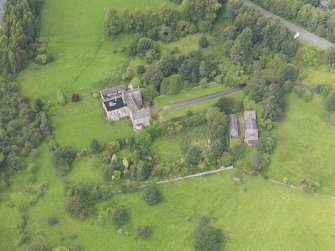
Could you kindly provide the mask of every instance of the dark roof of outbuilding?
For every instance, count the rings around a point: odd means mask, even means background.
[[[109,100],[104,102],[104,106],[106,107],[107,111],[111,111],[119,109],[125,106],[125,105],[123,101],[122,97],[117,97],[119,98]]]
[[[230,122],[230,132],[233,133],[231,132],[236,131],[238,134],[238,128],[237,115],[235,114],[229,114]]]

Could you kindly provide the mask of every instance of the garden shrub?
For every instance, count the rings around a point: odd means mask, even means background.
[[[51,226],[56,225],[58,222],[58,218],[55,216],[49,216],[48,219],[48,225]]]
[[[149,238],[151,234],[151,230],[149,226],[145,225],[141,225],[137,227],[136,234],[137,238],[141,239],[145,239],[144,240]]]
[[[80,100],[80,95],[78,94],[72,94],[72,99],[71,97],[72,101],[73,102],[79,102]]]
[[[146,203],[151,206],[157,204],[162,198],[160,191],[159,191],[155,185],[149,185],[151,186],[147,186],[144,190],[143,198]]]
[[[199,39],[199,47],[202,48],[207,48],[209,44],[208,41],[207,37],[203,36]]]
[[[208,219],[199,222],[195,235],[195,249],[198,251],[216,251],[220,250],[223,243],[223,234],[222,230],[218,229],[216,229],[208,225]]]
[[[120,227],[128,220],[129,216],[127,210],[123,207],[116,207],[110,214],[111,220],[114,225],[119,228]]]
[[[96,154],[100,152],[100,148],[101,148],[100,144],[96,139],[92,139],[90,146],[91,152],[94,154]]]
[[[28,251],[51,251],[51,248],[49,247],[45,244],[39,243],[40,242],[35,242],[31,244],[27,250]]]

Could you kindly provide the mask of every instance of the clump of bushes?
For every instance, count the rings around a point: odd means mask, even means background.
[[[57,100],[60,105],[65,106],[67,102],[64,92],[60,89],[58,89],[57,92]]]
[[[70,213],[72,217],[79,218],[83,218],[91,214],[92,210],[92,206],[97,202],[111,197],[112,192],[107,186],[101,185],[76,184],[67,184],[64,189],[68,196],[66,206],[66,210]]]
[[[151,185],[147,187],[144,190],[143,198],[146,203],[151,206],[156,204],[160,201],[162,197],[160,192],[155,185]]]
[[[23,233],[21,234],[20,234],[19,238],[16,243],[16,246],[19,247],[24,245],[30,242],[31,238],[31,236],[27,233]]]
[[[72,164],[76,156],[76,154],[72,147],[68,146],[60,146],[62,147],[57,147],[53,153],[52,159],[52,163],[56,170],[58,175],[63,176],[67,174],[70,171],[71,167]]]
[[[137,227],[136,234],[137,238],[142,239],[144,240],[149,238],[152,232],[149,226],[145,225],[141,225]]]
[[[124,207],[116,207],[110,214],[111,220],[114,225],[119,228],[120,227],[124,224],[125,224],[129,217],[129,215],[127,211]]]
[[[90,151],[91,149],[92,154],[96,154],[100,152],[101,146],[99,142],[95,139],[92,139],[90,146]]]
[[[207,37],[203,36],[199,39],[199,47],[202,48],[207,48],[209,44]]]
[[[45,47],[41,47],[37,49],[36,53],[35,62],[38,64],[43,65],[48,63],[52,61],[53,61],[54,57],[53,53],[48,49]]]
[[[319,184],[310,180],[306,178],[303,178],[299,186],[299,190],[303,192],[315,193],[320,186]]]
[[[47,246],[48,245],[41,243],[35,242],[31,244],[27,250],[28,251],[51,251],[51,248]]]
[[[222,230],[213,228],[214,227],[209,226],[209,219],[206,217],[201,217],[199,221],[197,229],[195,233],[195,249],[198,251],[215,251],[220,250],[223,242],[223,234]]]
[[[25,214],[23,215],[21,215],[16,225],[16,229],[19,234],[22,234],[24,232],[27,222],[27,215]]]
[[[48,225],[51,226],[56,225],[58,222],[58,218],[55,216],[49,216],[48,219]]]

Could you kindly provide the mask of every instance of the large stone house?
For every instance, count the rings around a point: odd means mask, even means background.
[[[230,140],[234,139],[232,138],[237,138],[239,135],[238,128],[238,124],[237,115],[235,114],[229,114],[230,124]]]
[[[244,112],[245,130],[245,135],[244,142],[250,146],[255,146],[258,139],[258,132],[256,120],[256,112],[254,111],[246,111]]]
[[[140,130],[150,125],[150,110],[147,108],[143,108],[143,104],[142,95],[139,88],[131,88],[127,89],[126,86],[118,86],[100,91],[100,95],[102,99],[102,103],[108,119],[115,121],[117,121],[121,118],[126,117],[130,117],[133,125],[134,130]]]

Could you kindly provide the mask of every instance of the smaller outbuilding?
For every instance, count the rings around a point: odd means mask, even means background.
[[[234,139],[232,138],[237,138],[239,135],[238,126],[238,122],[237,115],[235,114],[229,114],[230,124],[230,140]]]
[[[245,129],[245,135],[244,142],[249,146],[255,146],[258,139],[258,132],[256,120],[256,112],[253,110],[249,111],[245,111],[244,113]]]

